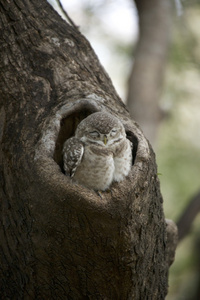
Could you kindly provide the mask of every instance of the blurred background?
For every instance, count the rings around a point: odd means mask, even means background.
[[[81,32],[86,36],[112,80],[115,87],[122,100],[128,105],[131,115],[139,124],[152,145],[156,155],[162,194],[164,199],[164,209],[166,217],[176,222],[179,228],[179,243],[177,248],[175,261],[170,269],[168,300],[200,300],[200,158],[200,0],[154,0],[150,1],[146,0],[61,0],[61,4]],[[48,0],[54,7],[64,17],[58,0]]]

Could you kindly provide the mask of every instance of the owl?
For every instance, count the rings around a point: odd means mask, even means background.
[[[132,164],[132,143],[126,137],[125,128],[119,119],[109,113],[103,112],[97,112],[90,115],[81,121],[76,129],[75,136],[66,140],[63,147],[63,161],[65,174],[71,177],[76,182],[90,189],[97,191],[104,191],[109,188],[112,183],[121,181],[129,174]]]

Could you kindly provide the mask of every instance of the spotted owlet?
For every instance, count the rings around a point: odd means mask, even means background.
[[[97,112],[90,115],[79,123],[74,136],[66,140],[63,147],[63,161],[65,174],[73,178],[78,183],[95,190],[103,191],[109,188],[113,181],[119,182],[123,180],[128,174],[131,168],[132,162],[132,144],[126,137],[125,129],[121,121],[112,115],[104,112]]]

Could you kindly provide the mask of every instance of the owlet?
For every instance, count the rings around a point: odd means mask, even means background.
[[[97,191],[104,191],[109,188],[113,181],[120,182],[129,174],[132,164],[132,143],[127,139],[124,127],[120,120],[108,113],[104,112],[97,112],[90,115],[79,123],[74,136],[66,140],[63,147],[63,161],[65,174],[73,178],[78,183],[90,189],[93,189]]]

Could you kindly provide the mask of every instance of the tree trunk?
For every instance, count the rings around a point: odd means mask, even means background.
[[[0,222],[0,299],[160,299],[164,299],[167,292],[168,256],[166,228],[154,154],[141,131],[130,117],[124,105],[116,93],[108,76],[103,69],[88,42],[77,29],[64,22],[47,2],[40,0],[0,0],[0,25],[1,29],[0,64],[1,75],[0,80],[0,204],[1,217]],[[133,151],[134,163],[129,176],[122,182],[113,184],[110,191],[102,192],[100,196],[95,192],[72,182],[62,171],[62,145],[67,138],[73,135],[77,125],[82,119],[94,111],[107,111],[121,119],[127,131],[127,135],[134,144]]]
[[[140,32],[139,39],[134,56],[134,61],[129,80],[128,87],[127,104],[129,108],[131,116],[139,123],[145,134],[152,144],[153,142],[154,144],[159,124],[163,116],[159,103],[165,68],[170,38],[170,22],[172,13],[170,1],[162,0],[135,0],[138,11]]]

